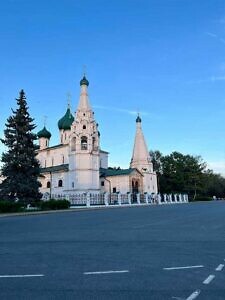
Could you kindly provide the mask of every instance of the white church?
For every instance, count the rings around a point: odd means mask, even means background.
[[[88,91],[89,82],[84,75],[80,82],[81,91],[78,106],[74,116],[72,114],[69,106],[64,116],[58,121],[59,137],[59,144],[54,146],[50,146],[51,133],[45,127],[37,133],[39,140],[39,148],[37,156],[41,166],[41,174],[40,179],[41,187],[40,191],[43,193],[70,195],[78,193],[85,193],[98,194],[106,192],[110,193],[119,193],[124,194],[131,193],[135,194],[140,193],[157,194],[157,180],[142,130],[140,115],[136,119],[136,131],[133,152],[129,168],[125,169],[117,169],[108,167],[108,152],[101,149],[100,142],[100,134],[94,117],[94,113],[89,102]]]

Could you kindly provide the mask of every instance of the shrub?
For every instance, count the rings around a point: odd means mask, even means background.
[[[196,196],[195,200],[193,201],[209,201],[213,200],[212,197],[206,196]]]
[[[53,210],[64,209],[68,209],[70,206],[70,202],[67,200],[59,200],[51,199],[48,201],[42,201],[39,203],[41,211],[42,210]]]
[[[22,203],[18,202],[4,201],[0,201],[0,213],[18,212],[19,212],[24,210],[23,205]]]

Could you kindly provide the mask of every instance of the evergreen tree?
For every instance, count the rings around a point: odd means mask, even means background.
[[[0,141],[7,147],[7,151],[2,154],[1,160],[3,164],[1,172],[4,178],[4,180],[0,186],[0,193],[1,199],[14,201],[18,199],[23,202],[28,203],[39,200],[42,196],[39,192],[40,183],[38,181],[38,177],[40,174],[40,169],[38,159],[37,161],[35,151],[39,147],[33,143],[36,139],[36,135],[31,131],[36,127],[33,123],[34,119],[31,118],[29,114],[25,94],[23,90],[21,90],[19,98],[16,99],[18,108],[12,111],[12,115],[7,119],[6,128],[4,131],[4,138]]]

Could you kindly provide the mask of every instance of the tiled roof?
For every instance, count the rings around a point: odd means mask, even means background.
[[[116,176],[129,175],[133,172],[136,171],[140,173],[141,174],[138,170],[134,168],[124,169],[108,169],[100,168],[100,177]]]

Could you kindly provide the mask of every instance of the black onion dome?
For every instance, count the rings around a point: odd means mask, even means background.
[[[58,122],[58,127],[61,131],[61,129],[66,130],[70,130],[71,128],[71,126],[74,120],[74,118],[70,110],[70,108],[68,108],[65,114]]]
[[[82,79],[80,81],[80,86],[83,85],[89,86],[89,81],[86,79],[85,74]]]
[[[136,123],[141,123],[141,119],[139,115],[138,116],[136,119]]]
[[[37,133],[38,138],[45,138],[50,139],[51,137],[51,133],[47,130],[45,126],[44,127],[44,128]]]

